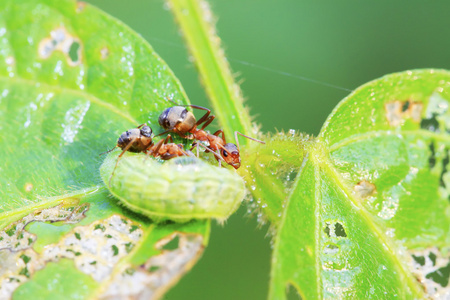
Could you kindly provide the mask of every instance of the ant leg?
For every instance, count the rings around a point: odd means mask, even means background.
[[[107,151],[100,154],[98,155],[101,156],[108,153],[112,152],[114,149],[118,147],[117,145],[115,146],[111,149]]]
[[[167,144],[170,140],[170,143],[174,143],[174,141],[170,134],[168,134],[167,138],[166,136],[165,144]]]
[[[223,160],[224,162],[224,160],[220,154],[218,153],[217,153],[210,148],[202,144],[198,144],[203,147],[210,152],[213,153],[216,158],[219,162],[220,165],[220,161]]]
[[[180,156],[176,154],[169,154],[167,153],[159,157],[163,160],[167,160]]]
[[[163,144],[165,144],[165,139],[161,139],[163,140],[158,141],[158,143],[152,147],[153,149],[150,148],[147,152],[147,154],[145,160],[151,155],[155,157],[159,156],[158,155],[158,153]]]
[[[245,135],[237,131],[235,131],[235,137],[238,149],[239,149],[239,144],[238,140],[237,135],[238,134],[244,137],[254,141],[262,144],[266,144],[265,142],[251,137]]]
[[[180,152],[181,152],[183,156],[192,156],[187,152],[181,147],[180,148]]]
[[[173,132],[173,128],[170,129],[156,135],[155,136],[155,137],[163,135],[168,133]],[[177,132],[180,137],[187,139],[188,139],[190,138],[186,135],[179,132]]]
[[[182,105],[184,106],[193,108],[195,109],[204,110],[207,112],[196,122],[196,126],[198,126],[204,122],[210,119],[208,118],[211,112],[211,110],[207,108],[195,105]],[[209,121],[208,126],[210,122],[211,123],[214,118],[214,116],[210,116],[213,118]],[[203,128],[207,126],[203,126]]]
[[[220,137],[219,136],[221,133],[222,135],[222,139],[225,145],[226,143],[226,141],[225,136],[223,130],[219,130],[217,131],[212,135]]]
[[[173,140],[170,134],[166,137],[166,138],[159,141],[147,154],[146,160],[147,159],[149,155],[154,155],[152,156],[157,157],[160,149],[163,145],[167,144],[169,140],[173,143]],[[161,157],[160,155],[161,159],[163,159],[162,156]]]
[[[147,124],[145,123],[144,123],[140,125],[136,128],[139,129],[145,125]]]
[[[127,145],[119,155],[116,162],[115,166],[111,175],[109,179],[109,187],[113,175],[117,167],[118,163],[123,155],[134,143],[137,139],[138,138],[133,138]]]
[[[211,110],[207,108],[195,105],[182,105],[178,104],[172,100],[170,98],[166,97],[167,100],[173,103],[177,106],[190,107],[195,109],[204,110],[206,111],[205,115],[200,118],[196,123],[196,126],[200,126],[199,125],[207,120],[211,112]],[[213,117],[209,123],[207,124],[211,123],[214,118],[214,115]]]
[[[197,156],[196,156],[198,159],[199,155],[199,148],[198,144],[200,143],[196,142],[195,142],[189,150],[189,151],[193,152],[192,151],[195,147],[197,151]]]
[[[211,116],[209,116],[205,121],[205,122],[201,128],[201,130],[204,130],[215,118],[215,116],[213,115]]]

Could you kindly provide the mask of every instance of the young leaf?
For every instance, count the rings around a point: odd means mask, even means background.
[[[0,3],[0,154],[2,160],[0,178],[0,297],[29,298],[45,298],[49,293],[69,299],[95,295],[99,297],[145,297],[160,295],[191,267],[207,243],[209,232],[209,221],[195,221],[185,224],[155,225],[149,220],[120,206],[116,199],[112,198],[100,179],[99,168],[103,159],[99,154],[113,147],[120,133],[148,121],[157,133],[157,117],[169,104],[166,98],[182,103],[188,103],[187,98],[178,81],[167,66],[143,39],[124,25],[90,5],[72,0],[5,0]],[[175,248],[164,248],[172,240],[178,241]],[[148,282],[158,282],[149,288]],[[73,279],[78,285],[73,289]]]
[[[304,299],[333,298],[391,298],[408,299],[428,297],[444,298],[449,296],[450,198],[450,177],[449,171],[450,129],[450,72],[441,70],[418,70],[389,75],[362,86],[341,102],[329,117],[316,139],[278,134],[267,144],[273,148],[260,147],[254,152],[248,154],[247,181],[255,181],[255,201],[261,202],[261,209],[276,228],[270,290],[270,299],[283,299],[290,284]],[[297,153],[297,164],[285,164],[294,160],[292,152]],[[296,175],[295,181],[288,180],[286,174]],[[261,183],[274,189],[261,189]]]

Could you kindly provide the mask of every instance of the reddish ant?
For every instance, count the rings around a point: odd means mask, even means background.
[[[121,134],[117,142],[117,145],[108,151],[100,154],[101,155],[111,152],[118,147],[122,149],[122,151],[119,155],[112,173],[109,180],[110,181],[121,158],[126,151],[139,153],[140,152],[144,152],[151,156],[160,158],[163,160],[168,160],[174,157],[191,155],[184,150],[182,144],[174,144],[171,136],[169,135],[164,139],[160,140],[157,144],[153,144],[152,133],[152,129],[144,123],[135,128],[126,131]],[[171,143],[168,143],[169,139]]]
[[[222,160],[236,169],[240,167],[240,160],[239,147],[231,143],[226,143],[224,133],[221,129],[212,134],[208,133],[204,129],[214,120],[215,116],[213,115],[210,116],[211,111],[208,109],[200,106],[190,105],[181,106],[177,105],[166,109],[164,111],[159,117],[158,122],[166,131],[158,135],[161,135],[170,132],[174,132],[178,134],[183,138],[192,139],[209,143],[209,147],[200,143],[194,142],[192,150],[196,146],[198,152],[198,144],[206,149],[206,151],[214,153],[215,157],[219,162],[219,166]],[[185,107],[189,107],[201,110],[205,110],[206,112],[197,122],[192,112],[188,111]],[[238,145],[237,134],[263,144],[266,143],[242,134],[236,131],[235,136]],[[203,123],[202,127],[200,129],[196,128],[201,125]],[[218,136],[222,133],[222,137]]]

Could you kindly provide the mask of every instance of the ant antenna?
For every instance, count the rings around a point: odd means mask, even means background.
[[[154,136],[155,137],[157,137],[163,135],[167,133],[169,133],[174,129],[170,129],[168,130],[167,130]]]
[[[239,149],[239,143],[237,135],[239,134],[240,135],[244,137],[254,141],[262,144],[266,144],[265,142],[251,137],[245,135],[237,131],[235,131],[235,138],[238,149]]]
[[[175,102],[175,101],[171,99],[167,96],[166,95],[166,100],[173,103],[174,104],[178,106],[179,106],[179,104]]]
[[[116,144],[116,146],[109,150],[98,155],[101,156],[108,153],[112,152],[114,149],[118,147]]]

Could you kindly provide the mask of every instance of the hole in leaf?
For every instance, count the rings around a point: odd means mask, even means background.
[[[117,256],[119,253],[119,249],[116,245],[112,245],[111,247],[113,252],[113,256]]]
[[[74,41],[71,45],[69,49],[69,53],[68,53],[70,58],[73,63],[77,63],[79,61],[79,57],[80,43],[76,41]]]
[[[125,274],[132,276],[133,275],[136,273],[136,270],[132,268],[128,268],[125,270]]]
[[[435,155],[436,155],[435,151],[435,147],[434,142],[431,142],[429,145],[429,149],[431,153],[430,157],[429,158],[429,165],[430,169],[434,167],[436,162],[436,158]]]
[[[434,272],[427,274],[425,278],[430,279],[439,284],[443,287],[445,287],[448,285],[450,276],[450,262],[448,265],[444,267],[439,269]]]
[[[402,106],[402,112],[406,112],[409,108],[410,107],[410,103],[409,101],[405,101]]]
[[[347,237],[347,235],[343,225],[342,224],[338,222],[334,223],[326,222],[326,225],[324,229],[324,233],[327,234],[328,237]]]
[[[172,240],[165,244],[162,248],[162,250],[166,250],[171,251],[175,250],[179,248],[179,237],[177,234]]]
[[[425,257],[421,256],[418,256],[412,255],[413,259],[419,264],[422,266],[426,265],[425,264]]]
[[[337,222],[336,224],[335,222],[335,235],[339,237],[347,237],[347,235],[344,228],[342,224]]]
[[[21,270],[19,273],[19,275],[23,275],[29,278],[30,276],[30,275],[29,271],[27,267],[26,267],[22,269]]]
[[[433,264],[434,267],[436,264],[437,255],[435,253],[431,252],[430,251],[429,257]]]
[[[150,272],[155,272],[159,270],[160,268],[160,266],[153,265],[149,267],[148,270]]]
[[[444,187],[445,189],[445,183],[443,178],[445,173],[447,172],[447,168],[450,161],[449,153],[448,149],[445,149],[446,155],[442,162],[442,171],[440,177],[440,186]]]
[[[58,51],[62,52],[66,56],[68,64],[71,66],[75,66],[81,64],[81,51],[82,45],[78,38],[71,35],[64,27],[60,27],[51,31],[49,36],[41,40],[39,44],[38,51],[39,54],[42,59],[46,59],[50,57],[54,51]]]
[[[338,253],[340,248],[339,247],[339,246],[333,243],[330,243],[326,245],[324,249],[324,253],[327,254],[334,254]]]
[[[420,122],[422,113],[423,103],[416,101],[405,100],[407,101],[393,101],[385,104],[386,116],[387,120],[391,126],[398,126],[402,124],[405,119],[411,118],[415,122]]]
[[[331,237],[330,225],[329,223],[326,223],[326,228],[325,226],[324,233],[329,237]]]
[[[23,254],[19,257],[22,258],[23,261],[26,265],[31,259],[31,257],[27,256],[24,254]]]
[[[436,118],[437,116],[437,114],[432,114],[432,117],[428,119],[422,119],[421,124],[420,122],[420,127],[423,129],[435,132],[439,132],[439,123]]]
[[[292,284],[288,283],[286,287],[286,299],[291,300],[301,300],[302,298],[295,287]]]

